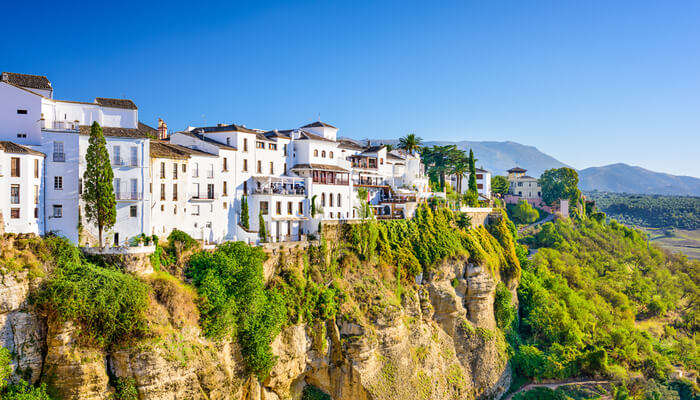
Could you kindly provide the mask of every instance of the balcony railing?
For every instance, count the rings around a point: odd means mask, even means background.
[[[315,183],[321,184],[338,185],[348,185],[348,181],[349,182],[348,178],[337,178],[333,179],[328,177],[316,177],[311,180]]]
[[[191,195],[191,199],[194,200],[213,200],[215,199],[215,195],[212,193],[202,194],[198,194],[196,193]]]
[[[77,131],[79,128],[79,123],[74,121],[44,121],[44,129],[51,130],[64,130]]]
[[[53,152],[53,161],[56,162],[65,162],[65,153],[61,152],[59,153],[55,152],[54,154]]]
[[[113,157],[112,160],[112,165],[117,166],[124,166],[125,164],[125,160],[120,157]]]
[[[364,177],[366,178],[353,179],[353,185],[356,186],[387,186],[388,184],[386,180],[382,178],[372,178]]]
[[[276,186],[278,187],[272,186],[274,187],[268,187],[254,188],[250,193],[254,195],[258,194],[267,195],[275,195],[302,196],[306,196],[306,188],[303,186],[290,187]]]
[[[115,195],[115,199],[121,201],[137,201],[142,199],[142,193],[140,192],[116,192]]]

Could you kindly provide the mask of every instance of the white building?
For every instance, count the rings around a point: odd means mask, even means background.
[[[7,141],[0,141],[0,214],[3,225],[1,230],[6,232],[39,234],[43,231],[44,213],[41,206],[43,195],[43,174],[44,154],[26,147]]]
[[[65,236],[75,243],[88,241],[93,242],[97,235],[96,228],[83,219],[81,225],[79,218],[82,203],[80,198],[90,127],[94,121],[102,126],[113,167],[117,213],[116,224],[107,233],[108,243],[123,244],[130,238],[150,231],[150,225],[148,207],[150,200],[146,191],[149,173],[149,140],[157,134],[154,129],[138,122],[138,109],[131,100],[121,99],[97,98],[92,103],[58,100],[53,98],[53,89],[47,78],[38,76],[4,73],[0,76],[0,138],[33,148],[49,155],[46,159],[42,194],[43,213],[46,217],[41,233],[50,231]]]
[[[489,171],[479,168],[475,168],[475,172],[477,187],[477,192],[483,200],[491,200],[491,174]],[[461,194],[466,194],[469,189],[469,181],[470,173],[467,172],[463,175],[461,183]],[[450,175],[448,179],[452,187],[456,189],[458,185],[458,177],[455,175]]]
[[[509,194],[510,194],[528,199],[537,199],[541,198],[541,188],[538,179],[531,176],[526,175],[527,170],[519,167],[515,167],[508,170],[508,180],[510,184],[509,189]]]

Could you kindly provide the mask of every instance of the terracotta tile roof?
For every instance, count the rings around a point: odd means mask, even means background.
[[[319,127],[326,127],[330,128],[337,129],[337,128],[331,125],[320,121],[316,121],[303,126],[300,128]]]
[[[8,141],[0,141],[0,149],[6,153],[19,154],[29,154],[34,155],[45,156],[45,154],[25,146],[21,145]]]
[[[300,132],[299,140],[315,140],[331,142],[335,143],[335,141],[313,133],[302,130],[298,131]]]
[[[247,133],[259,133],[252,129],[246,128],[245,126],[234,124],[220,124],[216,126],[202,127],[198,127],[191,131],[199,134],[203,133],[218,132],[227,132],[231,131]]]
[[[198,156],[215,157],[215,155],[197,150],[174,144],[167,141],[159,140],[155,140],[150,142],[150,156],[153,158],[185,159],[187,159],[194,155]]]
[[[313,164],[297,164],[292,167],[292,169],[311,169],[327,171],[346,172],[350,172],[345,169],[338,166],[332,165],[321,164],[317,164],[311,163]]]
[[[344,149],[363,150],[364,148],[362,145],[352,140],[348,139],[340,139],[339,142],[339,148]]]
[[[101,106],[106,107],[117,108],[137,110],[137,107],[133,101],[128,99],[124,99],[104,98],[99,97],[95,99],[95,103]]]
[[[486,170],[479,168],[475,168],[476,173],[477,172],[486,173],[491,173],[487,170]]]
[[[137,129],[130,128],[102,127],[103,135],[107,137],[143,138],[148,138],[155,139],[157,136],[157,130],[139,121]],[[87,125],[81,125],[78,132],[82,135],[90,135],[91,126]]]
[[[224,144],[205,136],[197,133],[184,131],[176,133],[181,134],[198,139],[211,144],[221,149],[237,151],[237,148],[235,147]]]
[[[516,173],[525,172],[528,170],[519,167],[515,167],[510,169],[506,172],[512,173]]]
[[[271,130],[273,131],[268,131],[263,134],[270,139],[272,137],[279,138],[291,139],[290,133],[291,135],[292,130]]]
[[[7,82],[17,86],[28,88],[38,89],[45,90],[52,90],[51,84],[49,80],[44,76],[24,74],[4,72],[0,76],[0,81]]]

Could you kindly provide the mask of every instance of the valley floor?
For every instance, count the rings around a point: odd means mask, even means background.
[[[636,226],[636,228],[641,230],[648,234],[650,242],[658,245],[672,252],[681,252],[691,259],[700,260],[700,229],[692,230],[672,229],[648,228]]]

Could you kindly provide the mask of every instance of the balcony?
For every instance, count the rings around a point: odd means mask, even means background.
[[[206,178],[211,179],[215,178],[214,177],[214,171],[208,171],[206,177]]]
[[[43,129],[47,130],[64,131],[79,131],[79,122],[75,121],[44,121],[44,125]]]
[[[139,166],[138,159],[130,159],[129,164],[130,167],[137,167]]]
[[[112,160],[112,165],[115,166],[122,166],[126,165],[125,160],[120,157],[113,157]]]
[[[142,199],[142,193],[140,192],[116,192],[115,195],[115,199],[118,201],[138,201]]]
[[[61,152],[59,153],[55,152],[54,154],[53,152],[53,162],[65,162],[65,153]]]
[[[376,177],[361,177],[353,180],[353,186],[388,186],[388,182],[384,178]]]
[[[209,193],[203,194],[195,193],[190,196],[190,199],[194,201],[211,201],[215,200],[215,196],[214,193]]]
[[[293,196],[306,196],[307,192],[305,183],[303,179],[288,177],[269,177],[265,178],[261,177],[253,177],[255,184],[251,191],[250,189],[250,194],[255,195],[270,195]]]

